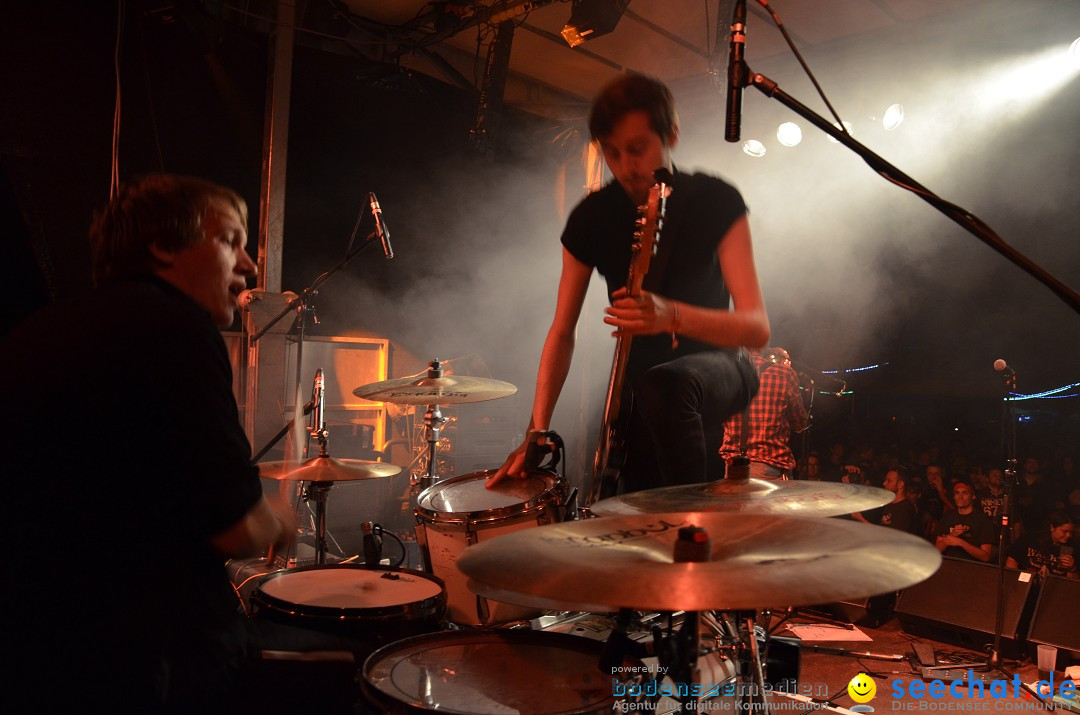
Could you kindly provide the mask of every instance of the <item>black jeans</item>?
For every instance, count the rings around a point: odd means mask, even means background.
[[[672,485],[698,483],[719,479],[723,474],[723,462],[718,453],[723,437],[723,423],[731,415],[744,409],[758,390],[757,373],[746,357],[734,351],[714,350],[687,355],[650,368],[634,382],[633,407],[626,462],[620,477],[620,492],[630,492]]]

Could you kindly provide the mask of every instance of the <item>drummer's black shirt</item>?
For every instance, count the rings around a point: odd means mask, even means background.
[[[156,708],[156,703],[206,699],[243,655],[245,640],[239,603],[226,576],[223,557],[210,547],[209,539],[241,518],[262,495],[257,469],[249,465],[250,446],[241,429],[232,389],[232,372],[223,339],[204,309],[167,282],[149,277],[106,285],[84,300],[48,307],[6,336],[0,346],[6,367],[0,379],[1,429],[7,439],[8,527],[15,540],[6,557],[16,617],[4,636],[26,670],[16,688],[55,679],[65,685],[30,693],[24,702],[47,706],[71,697],[88,706],[99,701],[115,710]]]

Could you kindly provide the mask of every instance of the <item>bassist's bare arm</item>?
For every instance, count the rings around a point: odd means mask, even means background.
[[[745,215],[732,225],[718,243],[717,251],[724,280],[732,299],[733,310],[708,308],[675,301],[644,290],[637,299],[626,297],[625,288],[615,292],[613,305],[606,310],[605,322],[628,334],[634,335],[676,332],[680,335],[721,347],[759,347],[768,343],[770,327],[756,272],[748,221]]]
[[[568,373],[575,345],[576,328],[593,269],[572,256],[564,247],[562,251],[563,263],[559,284],[554,318],[546,338],[540,360],[533,406],[528,429],[549,430],[550,421]],[[510,454],[502,466],[487,482],[488,487],[494,486],[506,476],[521,476],[526,444],[524,442]]]

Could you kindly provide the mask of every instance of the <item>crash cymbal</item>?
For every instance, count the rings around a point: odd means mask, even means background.
[[[338,459],[320,456],[300,463],[288,461],[264,462],[259,464],[260,476],[271,479],[316,482],[330,482],[363,480],[390,477],[401,472],[402,468],[393,464],[353,459]]]
[[[853,513],[884,505],[892,501],[896,495],[884,489],[840,483],[795,480],[779,481],[751,478],[747,479],[725,479],[707,483],[672,486],[626,494],[598,501],[589,510],[597,516],[606,516],[679,512],[738,512],[748,514],[769,514],[795,516],[834,516]]]
[[[436,377],[426,376],[393,379],[364,385],[353,390],[353,394],[361,398],[377,401],[401,404],[438,404],[442,405],[468,403],[497,399],[514,394],[517,389],[512,383],[486,378],[457,375],[443,375]]]
[[[921,582],[937,570],[941,556],[931,544],[917,537],[891,529],[844,520],[764,515],[701,513],[662,514],[607,517],[547,525],[511,533],[468,547],[457,562],[474,592],[498,600],[542,609],[604,611],[627,608],[642,610],[739,610],[781,605],[809,605],[881,594]],[[709,561],[689,563],[674,561],[673,551],[680,527],[692,525],[704,528],[710,537]]]

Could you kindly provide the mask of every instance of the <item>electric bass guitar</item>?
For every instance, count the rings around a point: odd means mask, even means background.
[[[632,340],[631,335],[619,335],[617,340],[606,397],[599,439],[594,458],[592,481],[585,502],[586,508],[600,499],[614,496],[627,448],[626,435],[630,423],[631,400],[625,389],[625,376]],[[629,296],[636,297],[641,293],[642,285],[659,243],[667,198],[670,193],[671,174],[665,169],[659,169],[653,174],[657,181],[650,190],[647,203],[639,208],[639,215],[631,248],[632,252],[626,286]]]

